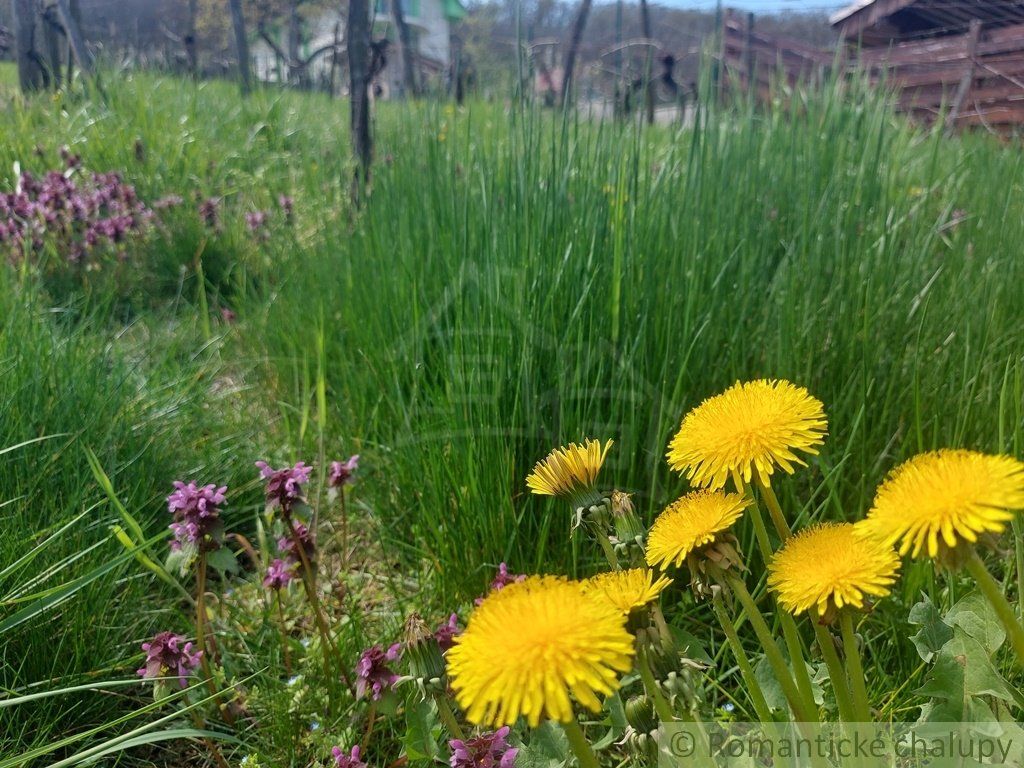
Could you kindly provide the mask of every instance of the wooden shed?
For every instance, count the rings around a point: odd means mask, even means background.
[[[823,67],[823,62],[840,61],[845,68],[867,70],[872,77],[895,88],[898,109],[928,123],[942,118],[949,127],[983,126],[1007,133],[1024,125],[1024,2],[1005,0],[860,0],[833,15],[831,22],[840,35],[842,50],[837,58],[836,51],[801,51],[790,41],[769,39],[756,33],[753,17],[727,13],[723,38],[723,57],[735,83],[764,89],[781,67],[791,78]]]

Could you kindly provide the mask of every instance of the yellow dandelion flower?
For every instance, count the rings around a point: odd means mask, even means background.
[[[670,443],[667,458],[672,469],[684,473],[694,485],[714,489],[722,488],[732,473],[736,472],[748,483],[754,475],[767,486],[776,465],[792,475],[795,464],[805,464],[794,451],[816,454],[826,432],[827,424],[822,403],[810,395],[806,389],[781,380],[757,380],[736,384],[721,394],[707,399],[685,416],[679,430]]]
[[[865,595],[880,597],[888,595],[899,569],[899,558],[892,547],[876,539],[860,537],[851,523],[822,523],[810,527],[789,538],[768,567],[768,586],[777,593],[780,606],[794,614],[800,614],[816,606],[822,617],[845,606],[863,608]]]
[[[699,490],[683,496],[667,507],[655,521],[649,532],[646,550],[646,560],[649,566],[666,569],[673,565],[678,566],[694,551],[713,542],[717,536],[729,530],[751,503],[749,499],[737,493],[726,493],[721,491]]]
[[[572,698],[594,713],[601,709],[600,696],[607,696],[619,688],[619,676],[632,668],[633,639],[625,627],[626,617],[607,601],[586,593],[581,583],[555,577],[531,577],[489,595],[471,615],[466,628],[446,655],[450,682],[457,701],[473,724],[496,726],[513,724],[521,715],[535,728],[545,718],[567,723],[574,718]]]
[[[961,541],[975,543],[980,534],[1001,532],[1016,510],[1024,509],[1024,463],[1008,456],[989,455],[974,451],[948,449],[918,455],[896,468],[877,491],[873,505],[866,518],[856,525],[863,534],[877,537],[891,545],[899,543],[899,552],[917,557],[925,550],[930,558],[939,555],[942,545],[954,550]]]
[[[628,614],[632,611],[643,607],[656,599],[665,588],[670,584],[671,580],[663,576],[656,579],[653,571],[643,568],[631,569],[601,573],[583,582],[584,590],[588,593],[599,596],[607,600],[623,614]]]
[[[534,470],[527,478],[527,485],[534,494],[556,496],[582,502],[587,495],[593,493],[595,481],[613,441],[608,439],[603,446],[598,440],[588,439],[581,445],[574,443],[554,450],[544,459],[536,464]],[[585,499],[591,503],[596,503],[599,499]]]

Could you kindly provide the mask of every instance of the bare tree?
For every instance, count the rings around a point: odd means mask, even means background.
[[[592,0],[581,0],[572,23],[569,42],[564,59],[564,69],[562,89],[562,102],[565,107],[572,103],[572,96],[575,64],[583,34],[592,4]]]
[[[352,146],[357,162],[357,167],[354,191],[354,197],[357,201],[370,177],[373,148],[370,126],[369,88],[371,79],[371,49],[370,0],[350,0],[347,18],[347,44],[350,80],[350,110]]]
[[[197,76],[199,71],[198,56],[197,24],[198,10],[198,0],[188,0],[187,28],[183,41],[187,57],[189,70],[192,76]]]
[[[648,124],[654,124],[654,91],[652,78],[654,49],[649,44],[646,48],[643,76],[643,82],[646,118]],[[652,38],[651,18],[648,0],[639,0],[639,7],[642,35],[650,42]]]
[[[238,63],[240,88],[243,96],[247,96],[252,91],[252,77],[250,57],[245,20],[241,0],[228,0],[231,14],[236,46],[236,52]]]
[[[15,47],[20,87],[25,94],[44,88],[44,71],[41,58],[35,46],[36,28],[36,5],[34,0],[12,0],[12,13],[15,41]]]
[[[93,71],[93,57],[86,44],[85,39],[81,31],[77,14],[72,9],[68,0],[57,0],[57,9],[69,43],[71,51],[80,70],[90,77]]]
[[[415,70],[415,58],[416,54],[413,48],[410,30],[406,20],[403,6],[404,0],[392,0],[394,17],[399,39],[405,89],[410,96],[415,97],[419,96],[419,90]]]

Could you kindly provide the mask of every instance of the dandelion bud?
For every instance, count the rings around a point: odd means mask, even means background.
[[[640,733],[647,734],[658,729],[658,723],[652,699],[645,695],[635,695],[627,700],[624,707],[626,720],[631,727]]]
[[[614,525],[616,538],[622,543],[629,544],[642,541],[645,533],[645,529],[636,513],[632,500],[632,495],[614,489],[610,498],[611,513]]]
[[[404,637],[404,656],[408,659],[411,676],[425,682],[443,678],[445,674],[445,666],[442,650],[435,634],[418,613],[411,613],[405,622]]]

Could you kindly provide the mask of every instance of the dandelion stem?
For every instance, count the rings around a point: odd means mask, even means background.
[[[447,698],[443,693],[435,692],[433,696],[440,717],[442,721],[452,737],[461,740],[465,739],[464,733],[456,718]]]
[[[747,614],[756,634],[764,649],[764,653],[798,720],[802,722],[816,722],[817,720],[813,698],[809,701],[803,698],[786,663],[785,659],[764,618],[742,580],[734,574],[727,574],[729,583]]]
[[[580,768],[599,768],[599,763],[595,753],[586,738],[580,725],[575,718],[567,722],[561,723],[562,728],[579,763]]]
[[[663,722],[675,722],[677,719],[671,707],[659,687],[651,669],[647,652],[643,649],[639,649],[637,656],[638,667],[644,686],[652,700],[659,719]]]
[[[819,648],[828,670],[841,720],[847,722],[855,722],[855,710],[847,679],[847,673],[838,656],[832,636],[826,627],[819,622],[816,616],[812,618],[815,633]]]
[[[746,685],[751,702],[758,717],[763,722],[772,722],[771,710],[765,698],[749,659],[743,647],[734,625],[725,608],[720,597],[716,595],[712,602],[713,608],[736,658],[741,674]]]
[[[977,583],[979,588],[994,609],[1011,641],[1015,653],[1018,666],[1024,666],[1024,627],[1017,618],[1012,607],[1004,595],[1000,586],[991,575],[976,551],[972,551],[966,562],[966,567]]]
[[[851,610],[841,610],[840,615],[840,624],[845,658],[852,691],[853,702],[855,709],[854,713],[860,722],[871,722],[871,713],[869,699],[867,692],[864,672],[853,624],[853,614]]]
[[[760,509],[749,488],[738,472],[733,472],[733,481],[737,492],[751,500],[750,514],[759,548],[764,562],[767,566],[772,557],[773,551],[766,527]]]
[[[781,611],[778,616],[792,665],[794,678],[803,700],[808,703],[812,712],[816,710],[810,678],[806,668],[803,646],[794,618],[787,611]],[[742,479],[738,473],[734,473],[733,479],[739,492],[752,500],[749,510],[764,562],[767,566],[774,555],[769,536],[760,507],[750,488]],[[789,534],[789,530],[779,510],[779,519],[774,522],[777,528],[781,525],[780,535],[784,540]],[[777,507],[778,503],[772,492],[771,496]],[[762,490],[767,486],[761,485]]]
[[[776,495],[770,485],[763,483],[759,477],[757,483],[770,515],[774,526],[780,537],[784,541],[791,536],[791,530],[786,520]]]

